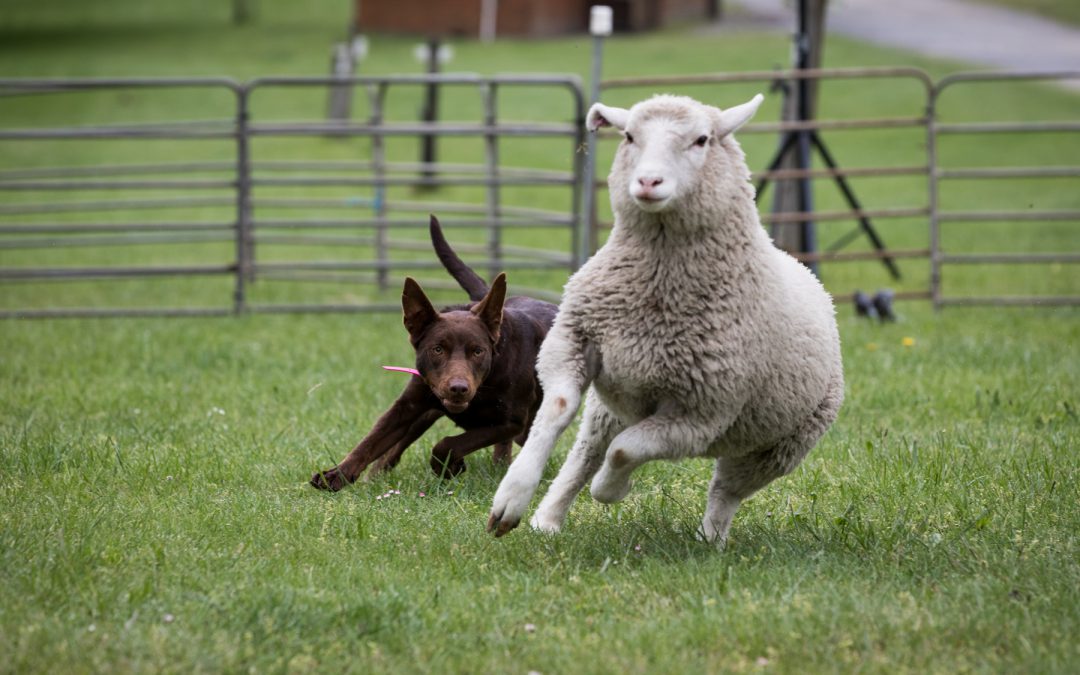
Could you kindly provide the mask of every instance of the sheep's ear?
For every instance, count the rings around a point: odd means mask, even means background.
[[[748,102],[720,111],[715,133],[718,138],[732,133],[749,121],[754,116],[764,97],[759,93]]]
[[[594,132],[603,127],[612,126],[620,130],[624,130],[629,116],[629,111],[621,108],[609,107],[599,103],[595,103],[590,109],[587,115],[586,122],[586,128],[590,131]]]

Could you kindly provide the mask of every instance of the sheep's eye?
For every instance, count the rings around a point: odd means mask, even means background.
[[[625,133],[625,139],[628,144],[633,144],[634,142],[633,136],[629,133]]]
[[[700,147],[704,147],[708,141],[708,137],[706,135],[702,135],[696,139],[694,145]]]

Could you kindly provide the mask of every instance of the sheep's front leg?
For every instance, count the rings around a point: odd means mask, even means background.
[[[496,492],[486,529],[500,537],[518,525],[539,484],[545,465],[558,438],[574,418],[580,403],[581,392],[575,379],[569,377],[553,382],[543,382],[545,395],[526,441],[515,461],[509,467]]]
[[[586,397],[583,421],[574,445],[565,462],[544,497],[530,522],[531,526],[535,529],[551,533],[557,532],[561,527],[568,511],[574,500],[583,487],[599,468],[604,458],[604,452],[613,438],[623,426],[591,390]]]
[[[532,425],[527,441],[501,481],[496,493],[487,525],[488,531],[500,537],[518,525],[540,481],[544,467],[558,438],[574,418],[580,404],[582,394],[599,372],[601,360],[596,349],[581,338],[567,324],[565,307],[560,313],[555,325],[544,341],[537,359],[537,373],[544,391],[544,396]]]
[[[626,429],[615,437],[609,446],[602,466],[594,478],[591,487],[591,494],[595,500],[605,503],[613,503],[622,500],[631,488],[630,476],[637,467],[646,462],[656,459],[678,459],[706,454],[712,440],[719,435],[717,429],[725,429],[731,420],[698,420],[679,414],[675,410],[662,410]]]

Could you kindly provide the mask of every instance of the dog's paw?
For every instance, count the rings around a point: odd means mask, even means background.
[[[318,489],[332,491],[339,491],[352,482],[345,477],[339,467],[334,467],[327,470],[315,473],[309,481],[312,486]]]
[[[450,479],[466,471],[467,468],[464,460],[451,461],[439,458],[433,455],[430,460],[430,465],[433,472],[442,479]]]

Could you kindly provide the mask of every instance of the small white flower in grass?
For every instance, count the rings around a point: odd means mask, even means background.
[[[175,618],[171,613],[165,613],[162,617],[163,622],[166,623],[170,623],[174,622]]]
[[[931,545],[937,545],[941,543],[942,539],[942,535],[938,532],[934,532],[929,535],[928,539]]]
[[[418,496],[422,498],[427,496],[426,495],[423,491],[422,492],[421,490],[418,494]]]
[[[524,631],[527,633],[533,633],[537,630],[535,624],[531,623],[526,623],[524,626]]]
[[[756,665],[763,667],[769,665],[770,662],[768,658],[761,656],[756,659]]]
[[[95,632],[96,630],[96,624],[91,623],[87,628],[87,632]]]
[[[378,501],[383,499],[384,495],[379,495],[378,497],[377,495],[375,499]]]

